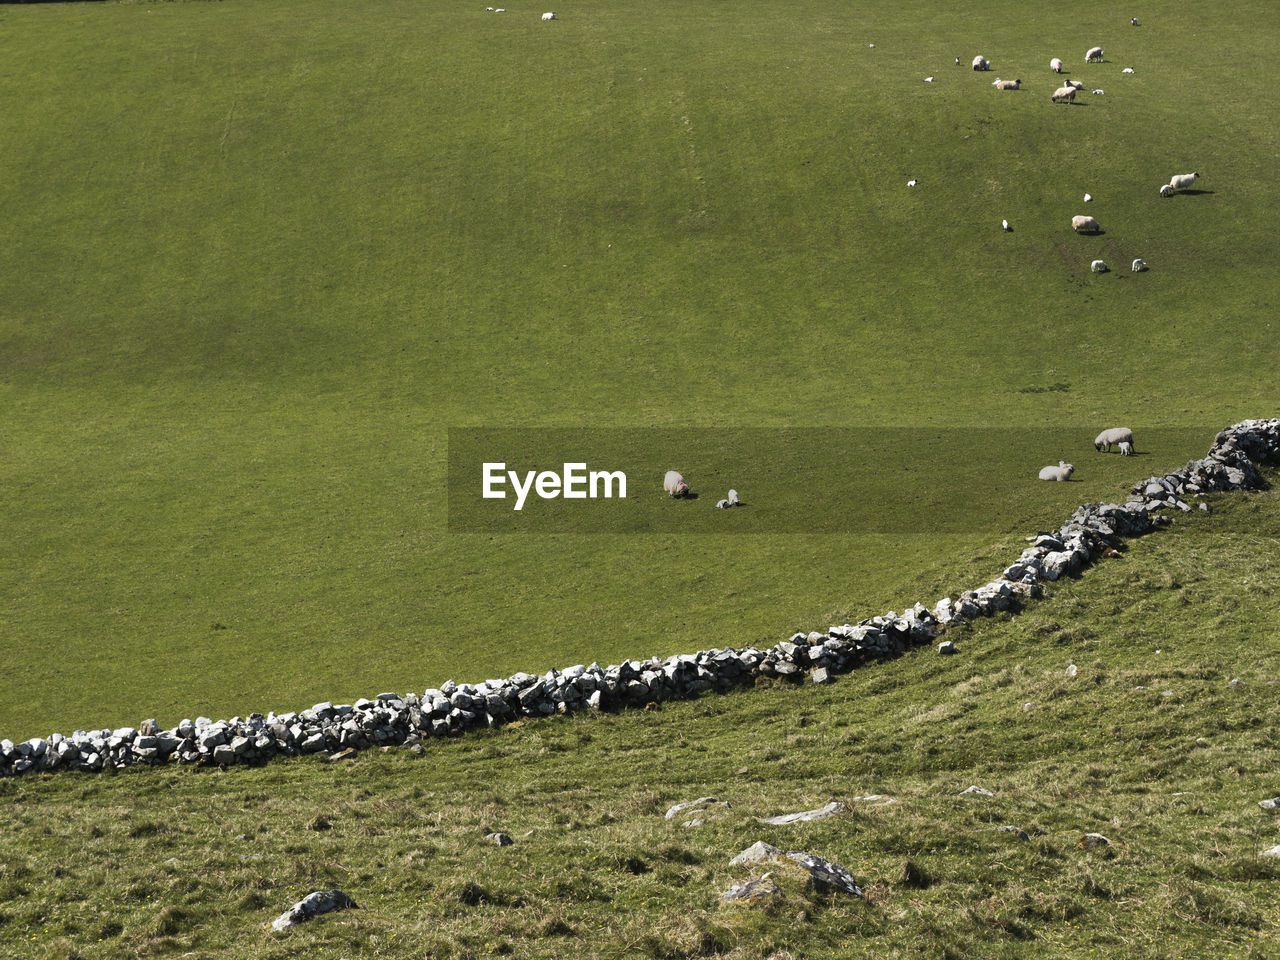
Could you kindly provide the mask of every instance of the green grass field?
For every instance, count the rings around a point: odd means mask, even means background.
[[[444,510],[448,427],[991,426],[1080,431],[1078,485],[1025,492],[1036,525],[1058,524],[1076,501],[1121,497],[1128,481],[1203,453],[1218,426],[1276,412],[1274,224],[1279,25],[1266,2],[1224,3],[1173,23],[1159,5],[1074,10],[1060,22],[1009,3],[577,3],[545,25],[534,8],[489,15],[481,4],[233,0],[221,3],[51,4],[0,8],[0,406],[0,733],[15,738],[86,726],[276,709],[572,663],[758,643],[984,582],[1020,534],[656,536],[449,534]],[[1095,430],[1113,425],[1206,428],[1202,441],[1084,470]],[[1051,56],[1107,95],[1051,105]],[[1067,227],[1087,190],[1105,235],[1078,238]],[[1194,169],[1200,191],[1162,201],[1158,184]],[[943,443],[935,455],[940,476],[967,454]],[[979,52],[993,60],[990,76],[952,65]],[[1023,78],[1024,91],[995,93],[994,76]],[[1099,42],[1108,62],[1086,67],[1082,52]],[[1097,255],[1116,271],[1088,273]]]
[[[1131,541],[1123,558],[1104,560],[1083,579],[1052,583],[1047,601],[955,633],[959,653],[945,658],[928,648],[848,674],[829,687],[784,684],[614,715],[557,718],[425,744],[425,751],[367,751],[353,760],[296,759],[260,767],[131,769],[116,775],[47,774],[0,780],[0,956],[48,960],[200,956],[223,960],[488,958],[905,958],[1266,958],[1277,952],[1279,861],[1258,854],[1280,843],[1280,821],[1256,804],[1280,793],[1275,725],[1280,675],[1276,614],[1280,596],[1280,493],[1216,496],[1213,516],[1193,515],[1165,532]],[[780,867],[731,868],[728,860],[757,840],[826,857],[850,869],[867,899],[814,893]],[[268,923],[312,889],[344,889],[362,909],[318,918],[284,934],[270,934]],[[718,894],[772,868],[786,899],[765,910],[722,907]],[[662,815],[673,804],[709,795],[731,803],[694,829]],[[850,803],[849,813],[809,824],[765,826],[754,818],[821,807],[834,799]],[[507,831],[516,844],[501,849],[484,840],[489,831]],[[1111,846],[1081,850],[1080,839],[1095,831]],[[891,806],[855,802],[870,793],[894,797]],[[959,795],[971,784],[993,791],[990,797]],[[1026,842],[998,829],[1005,824],[1025,830]]]

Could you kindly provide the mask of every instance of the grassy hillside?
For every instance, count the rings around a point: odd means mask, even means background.
[[[1258,854],[1280,842],[1280,823],[1256,803],[1280,794],[1274,726],[1280,668],[1280,494],[1222,495],[1212,517],[1194,515],[1074,580],[1051,584],[1049,600],[958,633],[952,658],[927,649],[846,675],[829,687],[779,685],[624,714],[557,718],[426,745],[425,753],[369,751],[350,761],[290,760],[255,769],[134,769],[115,776],[46,775],[0,781],[0,954],[34,959],[196,955],[213,958],[362,957],[775,957],[1265,957],[1280,934],[1274,891],[1280,865]],[[867,899],[814,893],[780,867],[729,868],[729,859],[756,840],[833,859],[851,870]],[[266,925],[306,892],[344,889],[362,906],[274,936]],[[786,899],[766,909],[724,907],[716,898],[732,884],[772,869]],[[708,794],[731,803],[691,829],[662,817],[668,806]],[[814,823],[772,828],[753,818],[816,808],[836,799],[850,803],[850,812]],[[507,831],[516,844],[501,849],[484,840],[488,831]],[[1080,848],[1084,833],[1106,835],[1106,847]],[[888,805],[856,801],[870,793],[893,797]],[[960,795],[973,784],[994,796]]]
[[[1277,347],[1271,213],[1277,208],[1275,19],[1264,2],[1225,4],[1173,23],[1158,5],[1075,11],[1062,23],[1008,3],[579,3],[544,25],[532,9],[489,15],[480,4],[230,0],[216,4],[48,4],[0,10],[0,206],[8,226],[0,254],[0,652],[0,732],[19,737],[77,726],[248,712],[562,664],[752,642],[942,594],[1003,548],[997,536],[483,536],[446,532],[446,429],[451,426],[974,426],[1078,430],[1082,446],[1058,454],[1079,461],[1100,425],[1205,427],[1203,441],[1152,451],[1151,470],[1201,454],[1218,426],[1273,412]],[[1051,105],[1051,56],[1105,96]],[[1126,477],[1112,467],[1079,472],[1074,500],[1117,497]],[[1090,240],[1066,229],[1086,190],[1107,233]],[[1201,190],[1161,201],[1157,185],[1194,168]],[[1062,503],[1046,499],[1035,525],[1060,522]],[[995,93],[994,76],[1023,78],[1023,92]],[[967,451],[939,443],[940,474]],[[1081,62],[1094,42],[1108,49],[1104,65]],[[952,63],[988,56],[991,76]],[[1137,255],[1152,266],[1140,277],[1121,270]],[[1117,271],[1090,276],[1097,255]]]

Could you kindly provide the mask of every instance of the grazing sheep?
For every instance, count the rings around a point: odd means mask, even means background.
[[[1193,173],[1182,175],[1176,175],[1172,177],[1168,185],[1175,190],[1182,190],[1189,189],[1194,183],[1198,177],[1198,173],[1194,172]]]
[[[1162,197],[1172,196],[1176,191],[1174,187],[1170,184],[1164,184],[1159,188],[1159,192]]]
[[[1101,61],[1103,60],[1104,52],[1100,46],[1096,46],[1089,49],[1086,53],[1086,62]]]
[[[1084,85],[1082,81],[1072,80],[1067,80],[1063,82],[1065,86],[1069,86],[1077,90],[1084,90]]]
[[[1118,427],[1104,430],[1095,438],[1094,445],[1096,450],[1109,452],[1112,444],[1118,444],[1122,442],[1133,444],[1133,435],[1131,429]]]
[[[1041,469],[1038,476],[1040,480],[1065,482],[1069,480],[1074,469],[1073,465],[1069,464],[1064,461],[1059,461],[1058,466],[1047,466]]]
[[[990,62],[980,55],[975,57],[972,62],[972,69],[975,71],[984,71],[989,70]]]
[[[549,21],[557,19],[555,12],[546,12],[542,14],[541,19],[544,21]]]
[[[1082,215],[1077,215],[1072,218],[1072,229],[1079,233],[1098,233],[1101,229],[1097,220],[1093,217]]]
[[[1056,57],[1050,60],[1050,67],[1052,71],[1059,74],[1063,72],[1063,61]]]
[[[1020,79],[1016,79],[1012,81],[1006,81],[998,79],[992,83],[998,90],[1016,90],[1020,89]]]
[[[1133,260],[1131,266],[1131,271],[1135,273],[1144,271],[1148,268],[1144,260],[1138,258]]]
[[[1104,260],[1097,259],[1092,261],[1090,266],[1091,272],[1097,273],[1108,272],[1109,269]]]
[[[674,470],[670,470],[665,474],[664,483],[664,490],[673,497],[679,497],[688,496],[689,492],[689,488],[680,473]]]
[[[1134,26],[1139,26],[1139,22],[1137,18],[1135,17],[1136,18],[1131,18],[1131,25]]]
[[[1058,88],[1052,95],[1050,99],[1054,102],[1073,101],[1076,94],[1076,89],[1072,86],[1069,85]]]
[[[1129,456],[1133,454],[1133,447],[1131,442],[1125,441],[1121,441],[1118,445],[1120,454],[1123,456]]]

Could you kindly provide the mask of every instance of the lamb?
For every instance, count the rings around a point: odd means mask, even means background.
[[[740,498],[736,489],[729,489],[727,497],[728,503],[732,506],[740,505]]]
[[[1199,175],[1195,172],[1183,175],[1176,175],[1172,177],[1168,185],[1175,190],[1182,190],[1189,189],[1194,183]]]
[[[666,472],[664,480],[664,490],[673,497],[684,497],[689,495],[689,488],[680,473],[674,470],[670,470]]]
[[[1084,89],[1084,85],[1082,81],[1072,80],[1067,80],[1063,82],[1065,86],[1069,86],[1080,91]]]
[[[1064,482],[1069,480],[1074,469],[1073,465],[1069,464],[1064,461],[1059,461],[1058,466],[1047,466],[1041,469],[1038,476],[1042,480]]]
[[[1118,427],[1104,430],[1097,437],[1094,442],[1095,449],[1100,452],[1104,451],[1109,452],[1112,444],[1126,443],[1133,444],[1133,435],[1131,429]]]
[[[1120,454],[1123,456],[1129,456],[1133,454],[1133,448],[1132,443],[1125,441],[1121,441],[1118,445]]]
[[[1059,74],[1063,72],[1063,61],[1056,57],[1050,60],[1050,67],[1052,71]]]
[[[545,21],[549,21],[557,19],[555,12],[546,12],[541,15],[541,20]]]
[[[984,71],[989,70],[990,62],[980,55],[975,57],[972,62],[972,67],[974,71]]]
[[[1108,272],[1109,269],[1104,260],[1099,259],[1091,261],[1090,271],[1096,273]]]
[[[999,90],[1016,90],[1020,89],[1020,79],[1016,79],[1012,81],[1006,81],[998,79],[992,83]]]
[[[1159,188],[1159,192],[1162,197],[1166,197],[1174,195],[1176,191],[1174,187],[1170,184],[1164,184]]]
[[[1076,88],[1070,85],[1066,85],[1055,90],[1051,97],[1052,102],[1073,101],[1076,94]]]
[[[1100,62],[1103,60],[1104,52],[1100,46],[1096,46],[1090,48],[1086,53],[1086,63],[1096,61]]]
[[[1132,260],[1131,268],[1131,272],[1135,273],[1144,271],[1148,268],[1144,260],[1140,258]]]
[[[1101,227],[1096,219],[1090,216],[1077,215],[1072,218],[1072,229],[1079,233],[1097,233],[1101,231]]]

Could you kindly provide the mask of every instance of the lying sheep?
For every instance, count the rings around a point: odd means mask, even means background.
[[[664,480],[664,490],[673,497],[681,497],[688,496],[689,492],[689,488],[680,473],[674,470],[670,470],[666,472]]]
[[[1095,449],[1100,452],[1104,451],[1109,452],[1112,444],[1126,443],[1133,444],[1133,435],[1130,428],[1111,428],[1103,431],[1098,435],[1094,442]]]
[[[1133,454],[1133,447],[1131,442],[1125,441],[1121,441],[1118,445],[1120,454],[1123,456],[1129,456]]]
[[[972,62],[972,69],[975,71],[984,71],[989,70],[990,62],[980,55],[975,57]]]
[[[1103,48],[1096,46],[1090,48],[1086,53],[1086,62],[1102,61],[1104,54]]]
[[[1182,175],[1176,175],[1172,177],[1168,185],[1174,190],[1182,190],[1189,189],[1199,177],[1198,173],[1192,172],[1193,173]]]
[[[998,90],[1016,90],[1020,89],[1020,79],[1016,79],[1012,81],[1007,81],[997,78],[997,80],[992,83]]]
[[[1063,61],[1056,57],[1050,60],[1050,67],[1052,71],[1059,74],[1063,72]]]
[[[1040,480],[1065,482],[1069,480],[1074,469],[1073,465],[1069,464],[1064,461],[1059,461],[1058,466],[1047,466],[1041,469],[1038,476]]]
[[[1076,93],[1076,88],[1070,85],[1066,85],[1055,90],[1051,97],[1052,102],[1074,101]]]
[[[1098,259],[1092,261],[1090,266],[1091,272],[1097,273],[1108,272],[1109,268],[1103,260]]]
[[[1065,86],[1069,86],[1077,90],[1084,90],[1084,85],[1082,81],[1072,80],[1067,80],[1063,82]]]
[[[546,12],[541,15],[541,20],[546,21],[551,21],[557,19],[555,12]]]
[[[1079,233],[1097,233],[1101,230],[1100,225],[1096,219],[1090,216],[1081,215],[1077,215],[1072,218],[1072,229]]]

